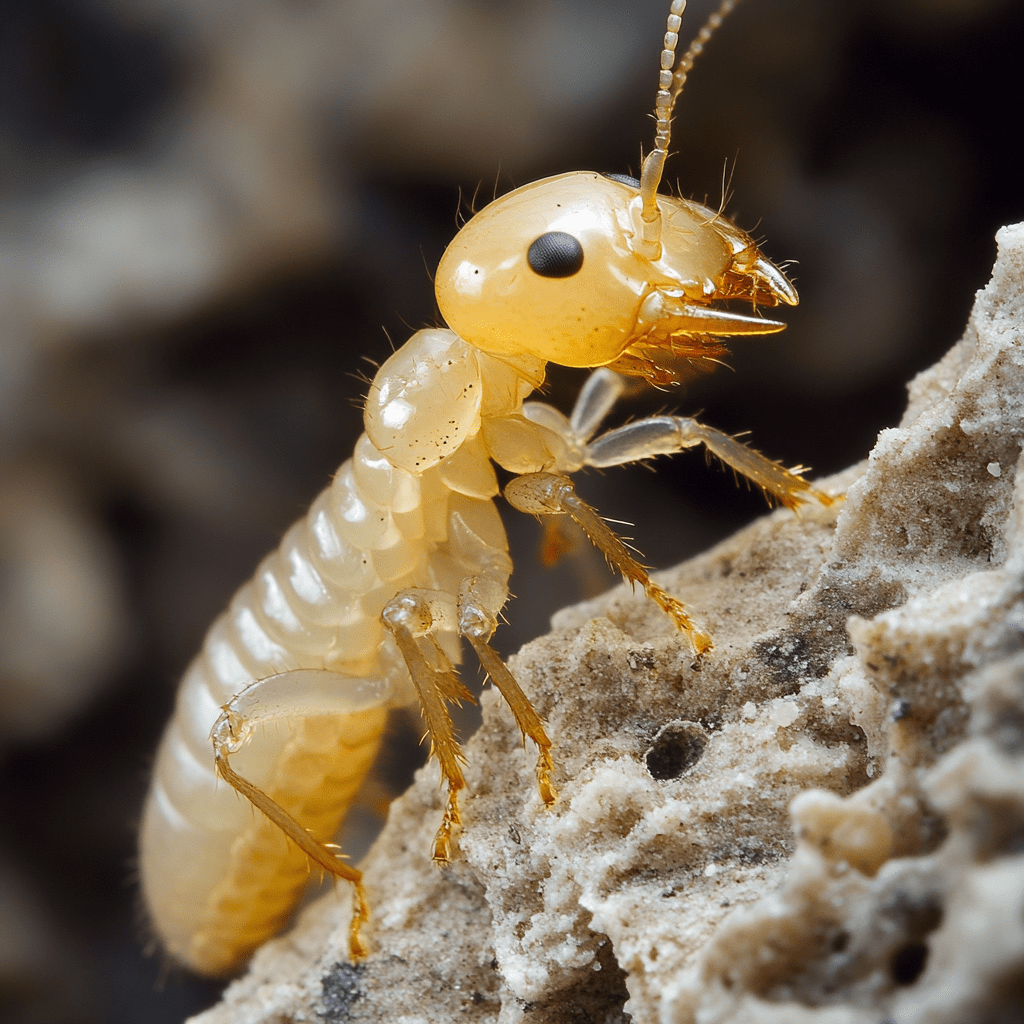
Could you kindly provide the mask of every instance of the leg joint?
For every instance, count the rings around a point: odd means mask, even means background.
[[[553,515],[565,513],[567,500],[575,493],[571,480],[563,475],[548,473],[532,473],[516,477],[505,487],[504,494],[506,500],[519,511],[535,515]]]
[[[472,640],[488,641],[497,628],[497,614],[506,602],[508,595],[508,586],[497,580],[483,576],[467,577],[461,582],[458,602],[459,630],[462,635]]]

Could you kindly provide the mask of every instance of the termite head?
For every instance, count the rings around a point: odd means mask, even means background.
[[[605,366],[663,384],[677,379],[671,365],[681,359],[716,360],[726,351],[723,336],[772,333],[785,327],[779,322],[731,310],[728,300],[743,299],[752,307],[797,302],[796,291],[783,273],[761,254],[753,240],[719,213],[701,204],[657,194],[670,138],[671,112],[695,57],[735,1],[725,0],[673,71],[683,0],[673,0],[663,49],[655,115],[657,129],[654,149],[646,156],[640,179],[582,171],[544,179],[516,190],[490,204],[461,229],[441,259],[434,284],[439,308],[449,326],[467,342],[498,357],[526,355],[572,367]]]
[[[782,272],[761,255],[752,239],[712,209],[695,202],[658,195],[656,249],[643,236],[643,201],[637,180],[578,171],[531,183],[493,202],[463,227],[440,260],[435,285],[439,309],[450,327],[467,342],[497,356],[529,355],[571,367],[608,366],[661,383],[674,379],[668,363],[678,359],[719,358],[724,351],[723,335],[778,332],[784,324],[731,310],[727,300],[744,299],[751,305],[795,304],[797,294]]]

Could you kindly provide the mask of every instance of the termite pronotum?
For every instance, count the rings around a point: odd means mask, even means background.
[[[661,60],[654,147],[643,162],[640,179],[579,171],[536,181],[493,202],[461,228],[440,261],[435,283],[438,306],[450,329],[420,330],[381,366],[370,387],[355,453],[215,622],[181,686],[175,713],[159,751],[141,833],[141,882],[153,925],[172,956],[200,973],[225,974],[282,925],[306,883],[309,860],[354,886],[351,955],[364,955],[359,930],[368,913],[359,873],[329,843],[377,753],[389,706],[418,702],[448,792],[431,856],[448,861],[464,780],[448,703],[470,697],[455,671],[464,637],[508,705],[521,731],[537,746],[536,782],[545,805],[555,801],[551,744],[540,718],[490,643],[505,602],[512,565],[494,498],[500,491],[492,462],[516,475],[503,494],[516,509],[539,515],[569,515],[615,567],[673,618],[699,657],[713,647],[681,602],[658,587],[596,512],[577,497],[569,476],[582,468],[621,465],[701,445],[788,507],[833,500],[799,476],[695,419],[661,414],[599,434],[601,424],[634,376],[662,385],[674,382],[673,363],[718,359],[726,351],[722,337],[775,333],[785,325],[759,316],[755,307],[797,303],[796,290],[746,234],[706,205],[657,194],[669,145],[672,110],[695,57],[735,1],[725,0],[677,66],[674,56],[685,0],[673,0]],[[544,382],[546,363],[595,368],[568,418],[549,405],[524,400]],[[255,728],[274,720],[291,724],[283,733]]]

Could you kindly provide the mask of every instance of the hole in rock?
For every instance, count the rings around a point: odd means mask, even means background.
[[[891,965],[891,973],[896,984],[903,986],[910,985],[917,981],[924,969],[927,961],[928,951],[927,945],[921,941],[906,944],[895,953]]]
[[[677,778],[699,761],[703,754],[709,740],[708,734],[701,726],[693,722],[675,721],[667,724],[659,731],[645,756],[645,764],[652,777],[657,780],[667,780]]]

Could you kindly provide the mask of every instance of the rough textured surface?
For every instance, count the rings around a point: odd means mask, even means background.
[[[436,768],[428,767],[399,802],[365,864],[373,907],[370,960],[356,968],[345,962],[349,900],[329,897],[310,908],[292,934],[266,947],[202,1024],[322,1018],[329,1021],[669,1021],[1008,1022],[1024,1015],[1024,487],[1016,483],[1024,429],[1024,224],[1002,230],[993,282],[980,294],[965,335],[940,363],[914,380],[901,427],[883,431],[867,463],[830,482],[849,494],[838,510],[772,514],[662,579],[702,613],[718,648],[697,666],[666,620],[624,589],[555,616],[555,633],[527,645],[511,665],[556,737],[560,802],[545,812],[533,789],[530,755],[492,692],[484,694],[484,726],[467,746],[469,785],[458,862],[442,873],[426,857],[440,813]]]

